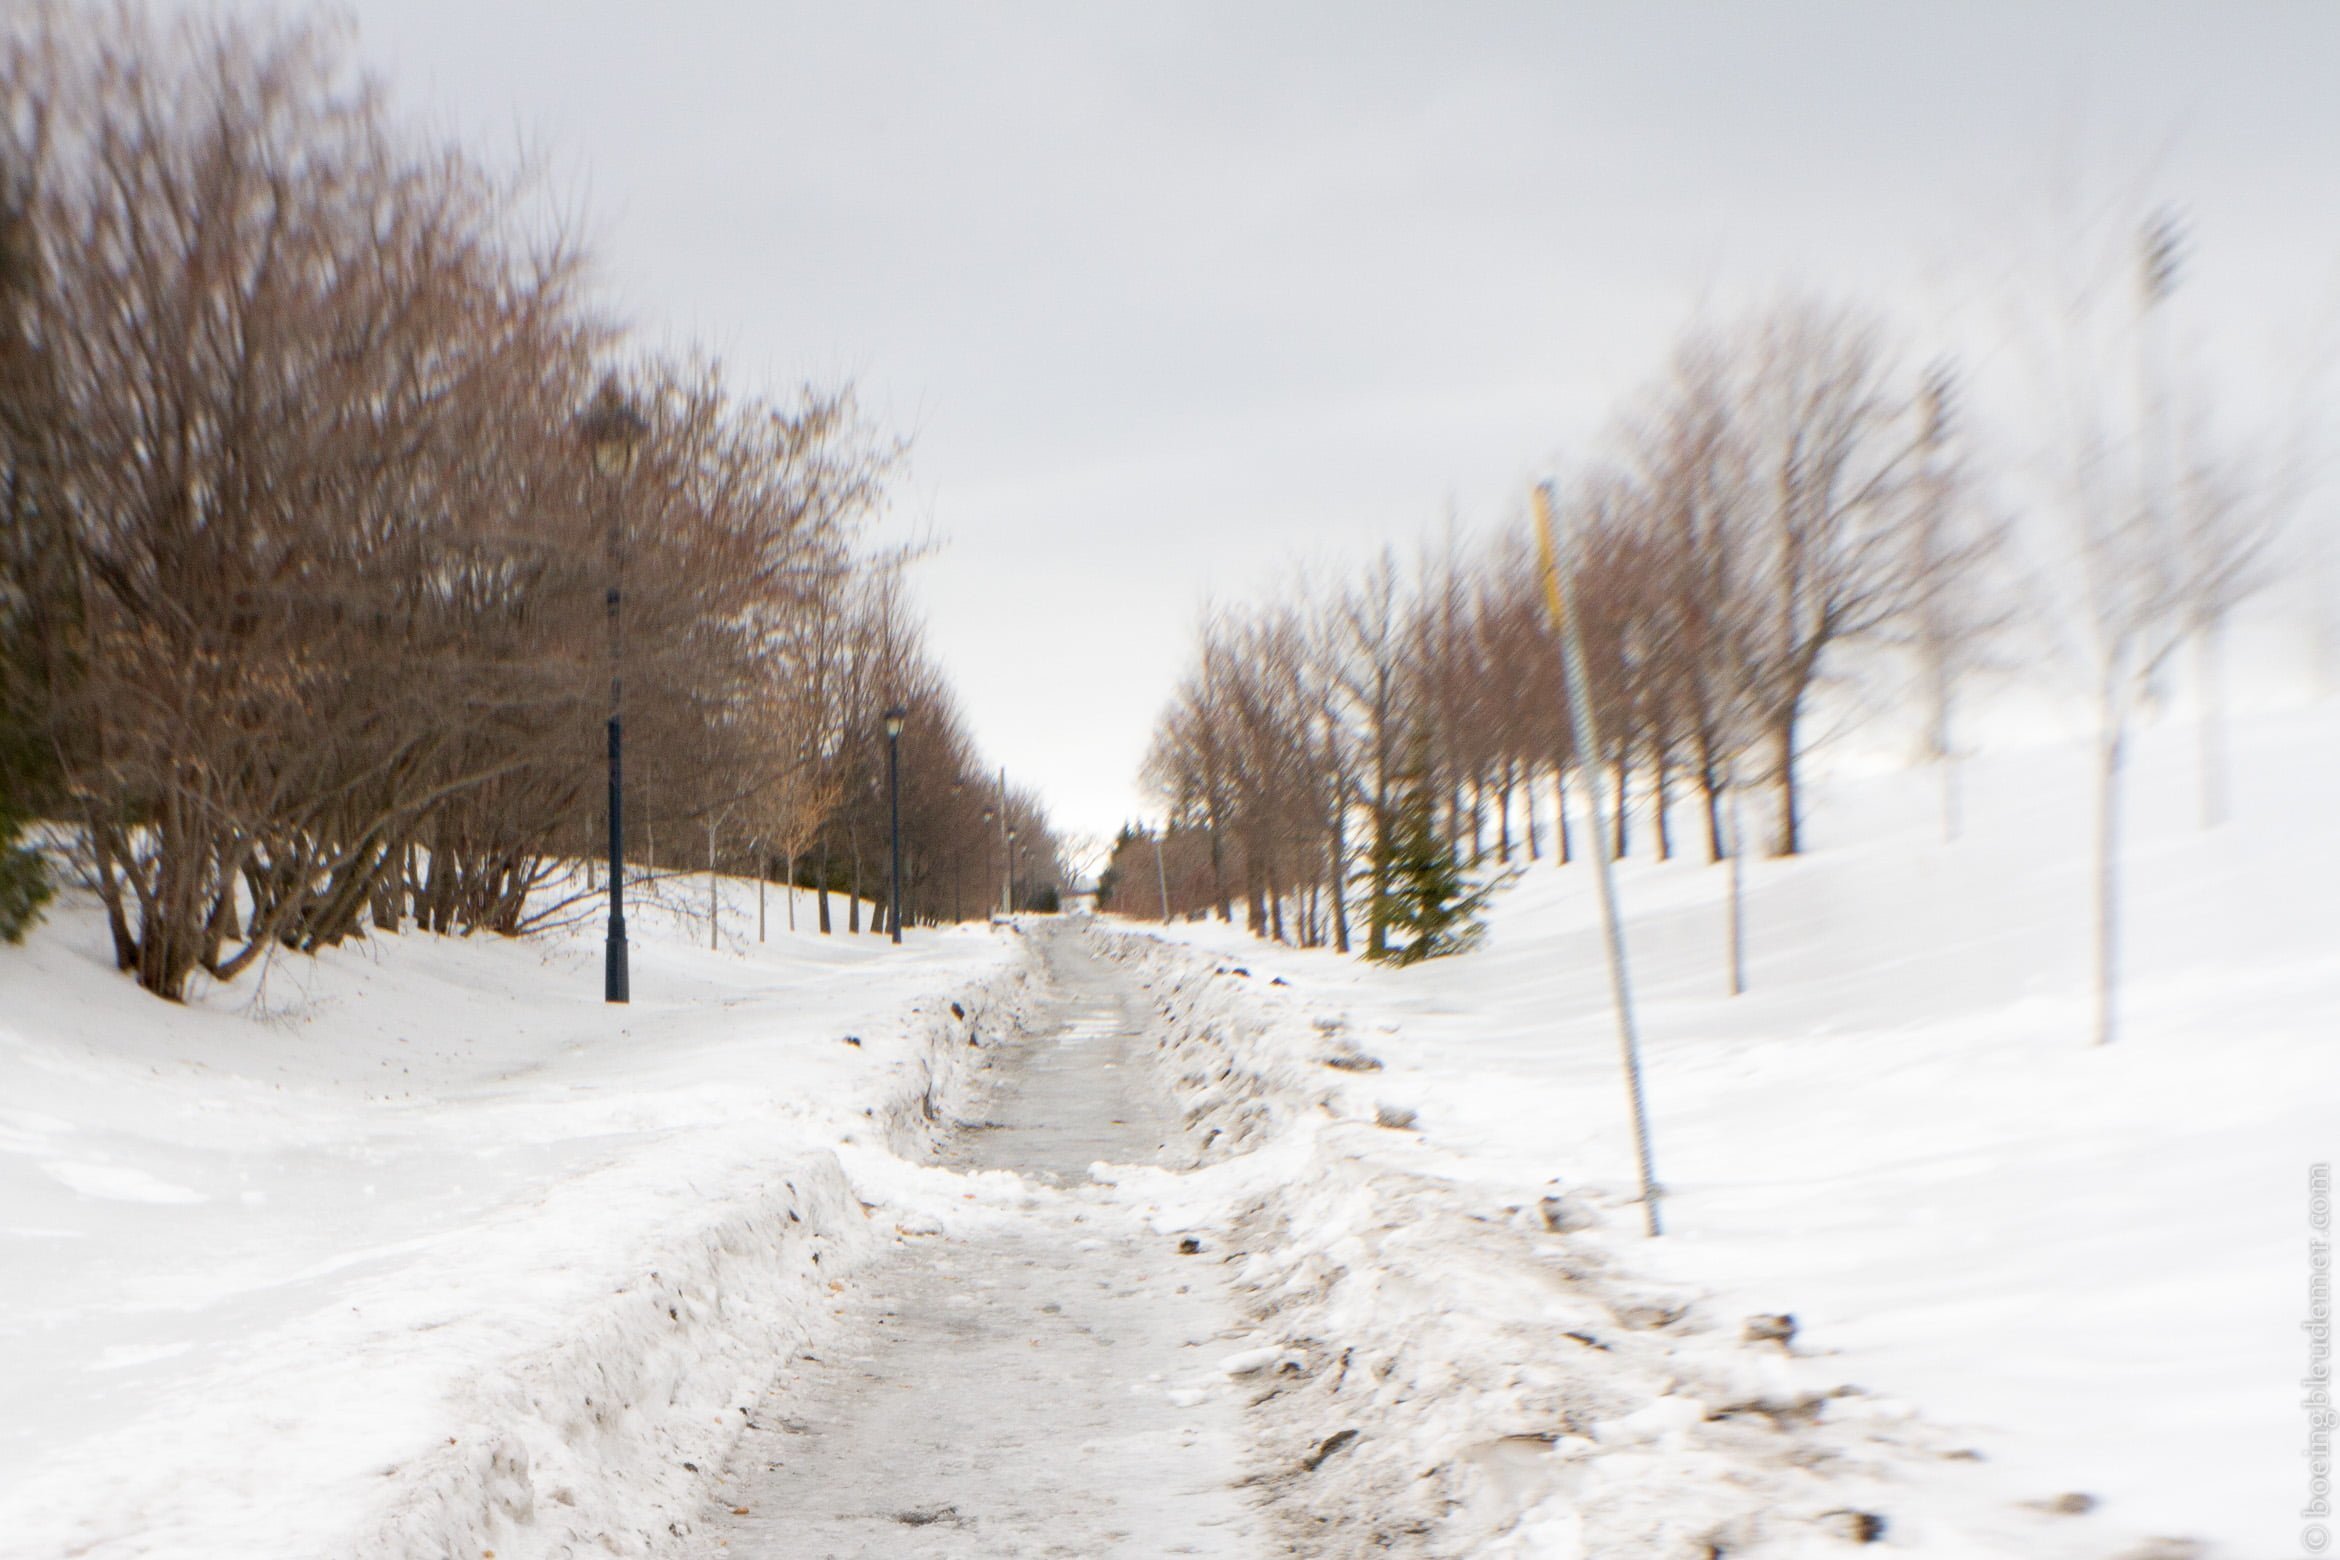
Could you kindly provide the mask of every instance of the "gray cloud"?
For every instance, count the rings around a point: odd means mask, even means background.
[[[2008,207],[2066,161],[2141,176],[2196,214],[2201,291],[2236,330],[2273,328],[2267,299],[2312,294],[2340,251],[2330,195],[2340,170],[2340,7],[2297,5],[1089,5],[511,4],[370,0],[357,7],[361,43],[403,101],[494,145],[530,135],[586,193],[616,296],[651,333],[705,339],[751,384],[852,377],[874,409],[918,438],[904,509],[948,539],[919,585],[980,736],[1078,825],[1104,829],[1137,807],[1131,776],[1204,588],[1239,594],[1287,574],[1293,556],[1343,557],[1433,531],[1451,498],[1471,520],[1493,519],[1550,451],[1580,447],[1698,305],[1798,279],[1923,306],[1930,277],[1987,275],[2018,226]]]

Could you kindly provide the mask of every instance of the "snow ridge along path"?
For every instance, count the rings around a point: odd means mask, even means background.
[[[1091,1177],[1091,1166],[1184,1162],[1179,1118],[1154,1066],[1146,1008],[1129,981],[1062,923],[1026,923],[1047,993],[1022,1042],[995,1050],[979,1113],[940,1144],[934,1169],[857,1156],[850,1166],[865,1198],[882,1195],[904,1243],[856,1273],[831,1324],[791,1357],[755,1409],[698,1529],[695,1557],[1169,1556],[1259,1554],[1250,1504],[1240,1495],[1242,1416],[1222,1370],[1232,1313],[1215,1244],[1158,1234]]]
[[[756,886],[726,879],[726,945],[649,897],[636,920],[634,1003],[601,1003],[601,929],[590,923],[529,940],[388,935],[279,964],[261,983],[197,989],[185,1005],[158,1004],[114,971],[101,912],[75,893],[23,944],[0,953],[0,1432],[0,1560],[525,1560],[674,1553],[775,1364],[830,1317],[839,1280],[894,1250],[891,1222],[872,1215],[863,1171],[921,1156],[983,1059],[1019,1029],[1032,976],[1019,936],[985,927],[925,932],[901,949],[864,937],[806,934],[756,942]]]
[[[1509,1183],[1413,1127],[1416,1083],[1384,1071],[1336,989],[1102,922],[1088,936],[1147,996],[1158,1064],[1169,1077],[1202,1168],[1102,1170],[1163,1235],[1197,1230],[1230,1253],[1226,1267],[1247,1331],[1221,1368],[1245,1399],[1255,1457],[1248,1484],[1282,1553],[1338,1560],[1364,1554],[1490,1560],[1814,1560],[1865,1551],[1960,1560],[2228,1560],[2194,1540],[2124,1532],[2048,1487],[2014,1500],[1969,1432],[1846,1378],[1841,1360],[1782,1339],[1705,1295],[1645,1273],[1636,1209],[1618,1189]]]

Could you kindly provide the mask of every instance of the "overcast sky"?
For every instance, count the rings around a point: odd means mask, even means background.
[[[1375,5],[633,3],[365,0],[357,42],[401,103],[494,156],[533,143],[586,213],[614,300],[651,340],[714,349],[746,389],[851,381],[880,423],[915,440],[894,524],[933,527],[945,546],[917,575],[938,650],[986,749],[1047,795],[1061,824],[1103,832],[1146,809],[1134,773],[1205,596],[1240,597],[1437,532],[1450,507],[1474,530],[1499,522],[1531,478],[1585,444],[1691,317],[1797,283],[1861,295],[1926,322],[1986,284],[2055,174],[2073,169],[2181,204],[2198,238],[2189,287],[2236,332],[2271,328],[2282,307],[2329,305],[2340,244],[2340,4],[2097,4]]]

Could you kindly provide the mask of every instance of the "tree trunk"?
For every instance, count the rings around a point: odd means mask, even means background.
[[[1533,781],[1533,760],[1522,763],[1520,779],[1522,809],[1526,846],[1531,863],[1541,861],[1541,848]]]
[[[1658,854],[1660,861],[1671,861],[1673,852],[1668,810],[1671,781],[1670,751],[1662,744],[1655,749],[1653,807]]]
[[[395,934],[401,927],[402,894],[398,880],[398,864],[403,843],[393,843],[386,849],[384,861],[373,881],[370,893],[370,910],[375,927],[379,930]]]
[[[1215,811],[1206,821],[1215,908],[1219,919],[1223,924],[1232,924],[1231,895],[1225,868],[1222,838]]]
[[[1613,859],[1623,860],[1628,854],[1629,839],[1627,818],[1628,798],[1628,763],[1626,751],[1621,745],[1615,755],[1614,786]]]
[[[861,931],[861,888],[863,881],[863,869],[859,837],[857,832],[849,830],[849,843],[852,869],[847,894],[847,933],[854,934]]]
[[[834,931],[829,895],[831,862],[830,847],[825,839],[821,845],[817,884],[817,925],[820,935],[830,935]]]
[[[1795,716],[1792,711],[1776,726],[1772,736],[1780,781],[1780,806],[1777,854],[1783,856],[1799,854],[1801,846],[1801,814],[1796,765]]]
[[[1728,928],[1729,986],[1732,996],[1743,994],[1745,989],[1743,890],[1744,856],[1743,841],[1738,822],[1738,800],[1734,789],[1730,801],[1732,817],[1728,858],[1729,866],[1729,921]],[[1714,804],[1710,795],[1710,811]]]
[[[1710,863],[1721,863],[1726,857],[1719,778],[1710,747],[1702,743],[1698,773],[1698,779],[1702,794],[1710,847]],[[1737,852],[1735,843],[1728,854],[1735,857]]]
[[[1347,849],[1345,838],[1345,797],[1333,810],[1330,847],[1331,853],[1330,876],[1332,928],[1336,950],[1343,955],[1351,952],[1345,897],[1345,873]]]
[[[120,882],[115,869],[116,837],[112,828],[99,824],[93,816],[89,819],[88,831],[97,872],[99,897],[106,913],[117,970],[128,971],[135,963],[135,945],[125,912]]]
[[[1554,766],[1555,823],[1559,864],[1569,865],[1573,859],[1573,832],[1569,814],[1564,762],[1556,760]]]
[[[1498,779],[1498,856],[1501,863],[1508,865],[1512,857],[1511,809],[1514,773],[1512,761],[1506,758]]]
[[[1373,814],[1373,840],[1371,846],[1371,880],[1368,913],[1368,956],[1378,961],[1386,957],[1388,952],[1386,933],[1390,890],[1390,795],[1387,763],[1378,766]]]
[[[2213,617],[2199,628],[2195,643],[2199,707],[2199,741],[2201,825],[2207,830],[2223,823],[2228,815],[2223,676],[2223,622]]]

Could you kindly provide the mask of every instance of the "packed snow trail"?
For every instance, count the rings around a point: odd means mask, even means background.
[[[1090,1182],[1091,1163],[1160,1164],[1178,1135],[1178,1119],[1139,1041],[1142,1009],[1126,978],[1066,928],[1036,923],[1030,930],[1060,1008],[999,1060],[984,1120],[953,1134],[938,1156],[951,1170],[1006,1170],[1062,1192],[1013,1225],[914,1241],[853,1277],[837,1329],[788,1362],[759,1405],[717,1490],[695,1555],[803,1560],[855,1557],[1250,1555],[1258,1552],[1250,1509],[1236,1490],[1241,1411],[1231,1395],[1194,1386],[1227,1346],[1232,1318],[1216,1260],[1152,1233]]]

